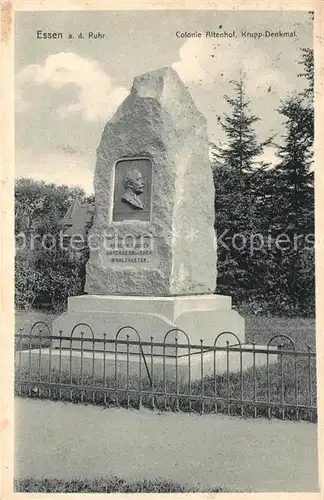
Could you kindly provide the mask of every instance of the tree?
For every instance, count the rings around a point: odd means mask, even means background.
[[[306,77],[309,86],[303,93],[291,95],[282,101],[278,110],[283,119],[285,133],[277,146],[278,164],[270,167],[257,160],[265,146],[273,142],[273,137],[260,143],[252,127],[259,119],[249,112],[249,102],[245,95],[244,81],[234,82],[234,98],[224,97],[231,108],[231,114],[225,116],[220,122],[226,134],[226,146],[213,148],[213,163],[215,186],[216,229],[219,237],[226,231],[227,241],[218,246],[218,292],[232,295],[236,302],[251,301],[265,313],[311,315],[314,311],[314,252],[312,246],[314,226],[314,191],[312,170],[314,122],[312,97],[313,93],[312,52],[305,49],[302,53],[302,61],[305,71],[300,76]],[[262,245],[251,252],[254,235],[262,237]],[[284,245],[281,238],[288,239],[288,244]]]
[[[71,188],[23,178],[17,180],[15,188],[15,210],[16,256],[15,274],[16,284],[16,304],[23,307],[35,306],[40,307],[48,306],[54,308],[63,306],[68,296],[82,293],[84,267],[87,250],[84,251],[85,258],[76,259],[73,254],[60,246],[60,232],[62,228],[62,220],[73,200],[77,196],[86,202],[91,200],[86,198],[83,190],[79,188]]]
[[[218,249],[218,292],[233,294],[234,289],[237,296],[249,294],[250,272],[250,264],[249,241],[253,233],[258,231],[259,225],[256,215],[256,211],[260,201],[260,188],[264,174],[267,165],[258,159],[263,152],[265,146],[271,143],[272,137],[259,143],[253,126],[260,119],[250,112],[250,102],[246,96],[244,80],[243,75],[239,81],[232,82],[234,89],[234,97],[225,96],[225,100],[231,107],[231,114],[225,114],[220,123],[226,134],[226,146],[212,146],[215,192],[215,211],[216,215],[215,224],[219,242]],[[224,245],[223,235],[229,243]],[[235,287],[232,285],[235,279]]]
[[[274,178],[277,195],[276,206],[281,208],[278,214],[282,221],[285,220],[288,227],[296,229],[301,228],[305,229],[305,225],[307,221],[308,230],[313,230],[314,195],[313,190],[313,182],[314,178],[313,173],[310,169],[313,159],[313,152],[312,150],[313,138],[310,134],[309,125],[309,112],[308,107],[304,105],[301,95],[295,95],[283,102],[278,110],[285,120],[286,133],[282,144],[277,146],[277,154],[280,161],[274,168]]]
[[[303,93],[304,96],[313,100],[314,92],[314,56],[313,49],[309,48],[301,48],[301,59],[298,63],[303,66],[303,72],[298,75],[300,77],[304,77],[308,80],[308,85],[305,89]]]
[[[225,113],[223,120],[219,120],[221,125],[226,134],[226,147],[222,147],[213,145],[212,153],[215,165],[219,164],[226,167],[227,170],[235,172],[237,179],[243,178],[245,173],[251,173],[255,166],[265,166],[259,161],[254,160],[262,153],[265,146],[271,143],[272,137],[263,142],[258,142],[253,126],[260,119],[249,112],[250,102],[246,97],[244,78],[242,75],[239,81],[232,81],[234,89],[234,97],[224,96],[225,100],[231,107],[231,116]]]
[[[276,295],[281,298],[281,308],[285,308],[285,312],[291,312],[295,314],[310,314],[314,311],[315,299],[314,266],[314,250],[309,242],[314,236],[314,177],[312,172],[314,127],[313,104],[312,98],[314,81],[313,76],[313,59],[311,50],[304,49],[302,53],[302,62],[306,71],[299,76],[305,76],[308,82],[308,87],[301,94],[294,94],[282,101],[278,110],[284,121],[285,133],[282,141],[277,147],[278,164],[274,166],[268,177],[264,191],[266,199],[267,216],[275,237],[282,233],[290,243],[289,248],[275,247],[264,257],[268,265],[266,269],[267,279],[266,294],[274,301]]]
[[[26,236],[31,236],[33,232],[42,235],[46,233],[56,233],[60,228],[60,221],[65,214],[73,200],[77,196],[82,198],[86,195],[83,190],[77,187],[73,188],[66,186],[58,186],[52,183],[47,183],[27,178],[18,178],[15,184],[15,233],[24,232]]]

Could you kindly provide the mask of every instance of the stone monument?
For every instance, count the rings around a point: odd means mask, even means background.
[[[197,109],[191,96],[176,72],[169,67],[136,76],[129,95],[106,125],[98,148],[94,182],[95,192],[95,217],[88,236],[90,255],[86,270],[85,296],[70,297],[67,311],[54,322],[54,331],[62,330],[67,336],[78,322],[88,323],[99,338],[106,332],[108,338],[113,338],[120,327],[129,325],[137,329],[142,340],[149,340],[152,335],[156,342],[162,342],[166,332],[172,328],[182,328],[187,334],[191,343],[198,343],[202,337],[206,345],[213,344],[217,335],[223,331],[234,332],[244,343],[244,319],[231,309],[231,297],[214,294],[216,286],[216,238],[214,228],[214,185],[208,152],[209,148],[206,120]]]

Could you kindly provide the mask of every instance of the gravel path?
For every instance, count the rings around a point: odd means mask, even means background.
[[[317,425],[304,422],[288,422],[244,419],[219,415],[176,414],[172,413],[158,414],[148,410],[103,409],[99,407],[77,405],[66,403],[16,398],[15,458],[15,476],[22,478],[29,476],[66,479],[115,475],[128,479],[159,478],[170,479],[182,484],[209,486],[220,486],[232,491],[317,491]]]

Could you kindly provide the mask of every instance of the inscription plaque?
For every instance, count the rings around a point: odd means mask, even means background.
[[[114,202],[113,205],[113,222],[118,222],[132,220],[150,221],[151,209],[152,170],[152,163],[149,158],[128,158],[117,161],[115,168]]]
[[[148,234],[137,236],[130,234],[126,234],[122,237],[116,234],[112,235],[106,236],[105,246],[105,264],[111,268],[118,267],[128,267],[153,268],[158,265],[158,258],[157,239]]]

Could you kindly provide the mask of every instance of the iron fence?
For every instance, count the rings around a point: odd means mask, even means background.
[[[137,330],[129,325],[121,328],[114,338],[108,338],[106,333],[97,337],[90,326],[84,323],[77,324],[67,336],[61,330],[58,335],[53,335],[48,325],[42,322],[36,322],[27,333],[21,331],[15,335],[16,349],[16,365],[15,390],[18,395],[76,402],[88,402],[105,406],[144,407],[161,410],[192,411],[203,413],[225,413],[231,415],[317,421],[316,396],[316,364],[315,351],[308,345],[304,351],[297,351],[294,341],[286,335],[276,335],[264,346],[258,346],[254,342],[244,345],[234,333],[226,332],[219,334],[212,345],[205,345],[202,339],[198,344],[192,344],[184,330],[173,329],[166,333],[162,342],[154,341],[153,337],[143,341]]]

